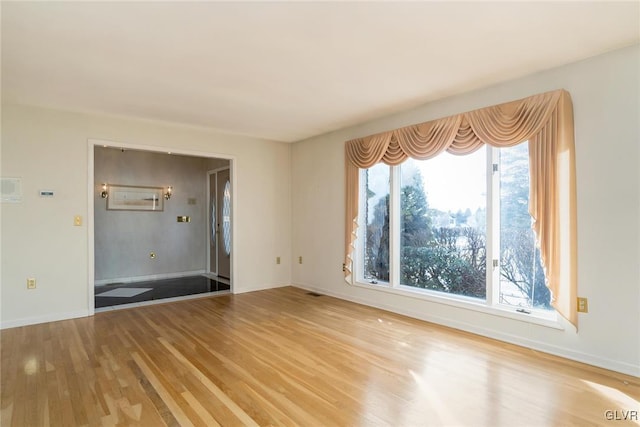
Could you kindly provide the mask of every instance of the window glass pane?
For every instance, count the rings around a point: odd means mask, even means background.
[[[223,236],[224,248],[226,255],[230,255],[231,247],[231,195],[230,193],[231,189],[230,185],[230,181],[226,181],[224,188],[223,197],[223,206],[222,210],[223,220]]]
[[[518,307],[550,309],[550,293],[545,284],[544,274],[541,266],[539,249],[536,248],[534,234],[531,227],[532,221],[528,211],[529,187],[529,164],[528,143],[523,143],[516,146],[499,150],[500,162],[500,286],[500,303]]]
[[[390,180],[390,167],[383,164],[378,164],[368,169],[363,171],[361,190],[361,200],[365,200],[362,214],[366,221],[366,230],[364,238],[364,251],[363,274],[365,280],[375,284],[379,281],[389,282],[389,202]]]
[[[400,284],[458,295],[486,298],[486,151],[484,147],[474,153],[463,156],[456,156],[446,153],[425,161],[408,160],[401,164],[401,178],[400,213],[401,227]]]

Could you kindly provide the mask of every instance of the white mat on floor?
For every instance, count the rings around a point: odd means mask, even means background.
[[[102,297],[132,297],[143,293],[152,290],[152,288],[118,288],[114,289],[95,295]]]

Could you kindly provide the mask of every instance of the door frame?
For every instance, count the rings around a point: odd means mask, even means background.
[[[232,241],[230,259],[230,292],[234,293],[234,281],[237,271],[237,242],[235,238],[237,230],[237,222],[235,213],[237,208],[237,194],[236,157],[231,155],[212,152],[197,151],[168,146],[164,147],[146,145],[92,138],[88,138],[87,143],[88,147],[87,152],[88,159],[87,208],[87,217],[86,221],[88,238],[87,280],[88,288],[87,296],[88,300],[88,314],[92,317],[95,313],[95,234],[94,202],[95,198],[102,190],[102,186],[95,184],[94,156],[96,146],[110,147],[168,154],[177,154],[204,158],[219,159],[224,159],[229,161],[230,180],[232,189],[231,198],[231,237]],[[207,247],[209,244],[209,236],[205,236],[207,240]]]
[[[217,174],[228,169],[231,177],[231,166],[225,166],[223,167],[217,168],[206,172],[207,200],[207,216],[208,220],[207,223],[208,227],[207,244],[206,246],[207,250],[207,272],[218,276],[219,271],[216,265],[215,274],[212,270],[211,265],[211,247],[210,243],[211,233],[211,212],[209,208],[211,202],[210,197],[211,193],[210,184],[210,176],[215,174],[217,183]],[[233,207],[234,191],[231,192],[232,206],[231,218],[232,232],[232,253],[234,245],[233,238],[234,233],[233,228],[234,224]],[[218,213],[219,206],[216,205],[216,216]],[[216,251],[219,249],[216,241]],[[232,189],[234,188],[233,181],[231,183]],[[231,268],[231,275],[233,275],[233,271]],[[216,238],[218,238],[218,233],[216,233]],[[217,253],[216,255],[216,261],[217,259]]]

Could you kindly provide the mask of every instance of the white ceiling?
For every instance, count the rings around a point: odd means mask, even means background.
[[[226,132],[292,142],[453,95],[547,69],[640,42],[640,2],[351,2],[226,2],[2,2],[2,102],[30,104],[79,111],[97,112],[205,126]]]

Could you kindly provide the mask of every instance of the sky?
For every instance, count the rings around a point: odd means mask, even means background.
[[[425,161],[420,161],[409,159],[402,163],[402,180],[411,180],[417,170],[420,170],[429,208],[446,212],[450,211],[454,213],[460,210],[464,211],[469,208],[473,213],[479,208],[486,208],[486,150],[484,147],[472,154],[461,156],[455,156],[448,153],[443,153],[432,159]],[[383,164],[378,164],[370,168],[368,185],[375,195],[369,199],[370,207],[376,206],[380,198],[384,197],[389,191],[389,167]],[[373,209],[369,209],[368,223],[373,219]]]
[[[443,153],[432,159],[425,161],[409,160],[415,163],[422,173],[429,208],[455,212],[469,208],[473,213],[479,208],[486,208],[486,151],[484,147],[470,155],[456,156],[447,153]]]

